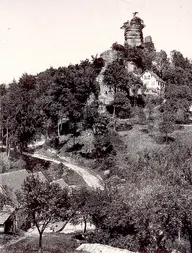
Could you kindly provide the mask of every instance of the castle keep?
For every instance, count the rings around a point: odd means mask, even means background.
[[[140,46],[142,45],[143,41],[143,33],[142,31],[145,26],[143,20],[137,16],[136,17],[136,13],[133,13],[134,17],[129,21],[125,22],[121,28],[122,29],[124,29],[125,44],[126,44],[131,47]]]

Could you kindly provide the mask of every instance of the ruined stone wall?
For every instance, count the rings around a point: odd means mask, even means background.
[[[152,43],[153,41],[152,42],[152,37],[150,36],[146,36],[144,40],[145,43]]]
[[[142,31],[139,26],[131,26],[127,28],[125,32],[125,43],[126,43],[130,46],[132,47],[137,46],[138,46],[142,45],[143,41],[143,38]]]
[[[138,17],[134,17],[130,22],[128,21],[125,23],[124,24],[121,28],[125,29],[124,35],[125,37],[125,44],[126,44],[132,47],[137,46],[138,46],[142,45],[143,41],[143,33],[142,31],[145,26],[143,20]]]

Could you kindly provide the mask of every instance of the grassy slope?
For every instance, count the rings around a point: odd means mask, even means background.
[[[150,136],[150,133],[143,133],[141,130],[147,127],[143,125],[134,125],[133,129],[129,131],[119,132],[119,134],[127,147],[126,149],[127,155],[132,161],[134,161],[138,159],[140,154],[146,150],[151,151],[164,149],[163,148],[167,145],[163,144],[157,144],[154,139]],[[184,129],[175,131],[171,134],[169,135],[172,137],[177,141],[189,146],[192,146],[192,126],[185,126]],[[157,132],[153,132],[153,134],[160,134]]]
[[[43,252],[46,253],[74,253],[76,248],[80,245],[74,240],[68,238],[64,235],[59,234],[57,235],[45,234],[43,237]],[[3,253],[33,253],[38,252],[38,237],[27,237],[27,238],[19,242],[7,247],[6,248]]]
[[[134,125],[133,129],[129,131],[121,132],[119,133],[121,137],[122,137],[127,148],[126,147],[128,157],[133,161],[137,160],[139,158],[139,154],[143,152],[145,150],[157,150],[163,148],[163,145],[156,144],[152,137],[149,136],[149,134],[141,132],[143,131],[140,131],[146,127],[143,125]]]
[[[192,125],[186,125],[185,127],[184,125],[184,129],[175,131],[170,135],[173,137],[174,137],[176,141],[179,141],[184,144],[188,146],[192,146]]]

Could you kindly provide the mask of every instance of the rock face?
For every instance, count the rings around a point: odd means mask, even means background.
[[[131,47],[140,46],[142,45],[143,41],[143,33],[142,31],[145,26],[143,20],[140,18],[136,16],[135,16],[129,21],[125,22],[123,26],[120,28],[125,30],[124,34],[125,38],[125,44],[126,44]]]
[[[108,50],[104,52],[99,56],[106,62],[104,63],[110,64],[117,59],[117,52],[114,50]]]
[[[97,77],[96,80],[98,83],[100,87],[100,92],[98,97],[99,103],[99,108],[98,110],[100,114],[102,114],[106,112],[106,105],[109,105],[114,99],[114,91],[103,82],[104,77],[104,73],[107,67],[107,62],[104,67],[102,69],[100,73]]]

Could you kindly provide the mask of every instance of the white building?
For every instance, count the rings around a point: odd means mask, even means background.
[[[143,85],[145,88],[145,94],[153,95],[157,95],[160,96],[164,94],[165,88],[165,83],[158,75],[151,71],[147,70],[142,73],[140,78],[143,83]]]

